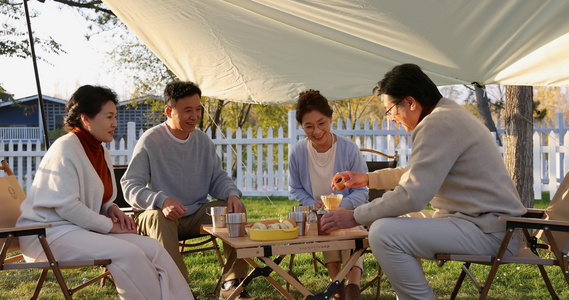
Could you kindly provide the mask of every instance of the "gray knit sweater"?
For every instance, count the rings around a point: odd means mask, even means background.
[[[188,209],[185,214],[186,216],[194,213],[206,202],[208,194],[219,200],[226,200],[233,195],[241,197],[241,193],[232,180],[222,168],[221,160],[216,152],[215,146],[206,134],[199,130],[194,130],[187,141],[181,142],[176,140],[168,134],[166,124],[162,123],[146,131],[137,143],[134,150],[133,157],[126,172],[121,180],[121,184],[127,201],[131,205],[145,209],[161,209],[166,198],[170,197],[179,201]]]

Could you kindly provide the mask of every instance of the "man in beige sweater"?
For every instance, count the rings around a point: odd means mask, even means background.
[[[418,66],[411,64],[396,66],[387,73],[374,90],[375,97],[380,95],[389,116],[407,131],[413,131],[411,138],[413,150],[407,167],[379,170],[372,173],[341,172],[349,189],[364,186],[377,189],[394,189],[368,204],[362,205],[353,210],[334,211],[323,218],[323,229],[329,231],[353,227],[359,224],[370,225],[369,240],[372,251],[391,283],[399,299],[436,299],[416,258],[433,259],[436,253],[462,253],[488,255],[496,253],[505,232],[505,223],[498,220],[498,216],[519,216],[527,212],[506,169],[500,152],[490,132],[476,117],[453,101],[442,97],[436,86]],[[435,211],[432,219],[396,217],[424,209],[429,202]],[[512,243],[507,255],[516,255],[519,248],[519,243]]]

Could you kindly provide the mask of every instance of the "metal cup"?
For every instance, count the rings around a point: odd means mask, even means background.
[[[229,213],[225,215],[225,221],[228,228],[229,237],[241,237],[245,235],[246,213]]]
[[[301,211],[306,212],[312,211],[314,209],[313,206],[306,206],[303,205],[299,206],[293,206],[292,209],[293,212]]]
[[[314,208],[313,206],[306,206],[303,205],[299,206],[293,206],[292,209],[293,212],[304,212],[305,214],[306,223],[311,223],[311,219],[314,223],[316,219],[316,215],[315,214],[312,216]],[[306,231],[308,228],[305,229],[305,230]]]
[[[214,228],[222,228],[226,227],[226,223],[225,220],[227,211],[227,207],[219,206],[221,207],[212,207],[208,208],[206,213],[211,216],[212,216],[212,223]]]
[[[288,215],[289,218],[294,220],[299,228],[299,235],[301,236],[305,235],[306,231],[306,221],[307,213],[303,211],[297,211],[295,212],[289,212]]]

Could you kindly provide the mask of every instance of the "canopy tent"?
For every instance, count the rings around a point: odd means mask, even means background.
[[[204,95],[232,101],[260,103],[293,103],[300,92],[307,89],[318,89],[330,100],[342,99],[368,95],[379,79],[395,65],[409,62],[418,64],[439,85],[480,83],[485,84],[569,86],[569,0],[536,1],[518,0],[450,0],[446,1],[424,0],[310,0],[298,1],[246,0],[102,0],[179,78],[199,83]]]

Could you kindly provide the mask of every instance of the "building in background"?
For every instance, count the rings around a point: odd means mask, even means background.
[[[43,144],[43,128],[39,106],[38,95],[17,99],[14,101],[6,101],[0,102],[0,140],[5,142],[14,141],[14,142],[21,141],[25,142],[40,140]],[[144,97],[138,99],[118,102],[117,113],[118,126],[115,132],[115,139],[119,140],[126,137],[126,127],[128,122],[135,122],[137,131],[145,130],[165,120],[161,115],[162,110],[155,114],[156,101],[162,101],[161,97]],[[64,117],[66,113],[66,108],[67,100],[57,98],[48,96],[43,96],[46,120],[46,125],[49,132],[62,129]]]

